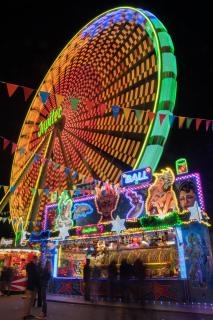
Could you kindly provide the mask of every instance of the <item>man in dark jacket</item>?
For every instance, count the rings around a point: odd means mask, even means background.
[[[37,256],[34,256],[32,261],[30,262],[26,265],[27,279],[26,297],[25,310],[25,314],[23,318],[24,319],[30,319],[34,317],[31,314],[31,310],[35,300],[36,292],[38,285],[38,278],[39,278],[37,266],[38,258]]]
[[[91,273],[90,261],[88,258],[86,261],[86,265],[85,263],[83,271],[84,287],[84,296],[85,300],[90,300],[90,291]]]

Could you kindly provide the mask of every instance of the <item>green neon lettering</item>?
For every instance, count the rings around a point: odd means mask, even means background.
[[[52,110],[48,118],[40,123],[39,126],[38,137],[46,133],[49,128],[50,127],[60,119],[62,115],[62,108],[61,106],[56,109]]]

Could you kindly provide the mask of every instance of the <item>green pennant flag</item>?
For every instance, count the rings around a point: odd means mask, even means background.
[[[193,120],[193,118],[186,118],[186,128],[189,129]]]
[[[135,115],[137,119],[138,123],[139,125],[141,121],[142,110],[135,110]]]
[[[73,110],[76,111],[79,101],[80,100],[76,98],[72,98],[70,99],[71,105]]]

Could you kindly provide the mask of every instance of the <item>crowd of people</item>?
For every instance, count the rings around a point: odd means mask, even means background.
[[[127,259],[123,259],[119,267],[117,267],[116,261],[112,260],[108,266],[107,291],[108,291],[107,296],[110,301],[116,301],[120,298],[122,302],[129,302],[131,298],[133,298],[135,302],[143,303],[144,296],[143,294],[144,278],[145,280],[146,269],[145,265],[142,260],[138,258],[134,261],[133,265],[128,262]],[[100,269],[98,265],[91,267],[90,263],[90,259],[87,259],[83,270],[84,288],[84,296],[85,300],[90,301],[94,301],[97,299],[100,292],[101,291],[99,286],[101,285],[100,278]],[[133,291],[132,289],[132,285],[130,285],[130,280],[135,280],[134,282]]]
[[[47,315],[47,309],[46,294],[49,281],[51,277],[51,266],[50,261],[47,260],[45,264],[42,266],[41,260],[39,260],[38,256],[34,256],[30,262],[26,266],[26,271],[27,279],[25,295],[24,308],[24,312],[23,319],[25,320],[34,318],[39,319],[46,319]],[[5,295],[9,296],[11,293],[11,284],[13,279],[14,271],[12,267],[8,266],[3,266],[0,276],[0,291],[1,295]],[[34,306],[41,307],[42,311],[41,315],[36,317],[31,314],[32,308]]]
[[[51,277],[51,264],[48,259],[43,267],[40,260],[39,261],[37,256],[34,256],[32,261],[31,261],[26,265],[27,279],[26,296],[24,310],[24,315],[23,319],[25,320],[35,318],[31,313],[32,308],[37,302],[37,306],[42,308],[42,312],[40,316],[36,317],[36,319],[47,319],[47,305],[46,298],[48,283]]]

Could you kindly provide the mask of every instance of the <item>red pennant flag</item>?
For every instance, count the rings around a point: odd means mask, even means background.
[[[155,113],[151,111],[149,111],[148,114],[149,121],[151,122],[155,116]]]
[[[11,154],[13,154],[15,151],[17,147],[17,144],[13,143],[12,144]]]
[[[159,114],[160,125],[161,123],[161,126],[166,116],[166,114]]]
[[[99,111],[101,116],[103,116],[107,107],[107,105],[103,103],[99,104]]]
[[[89,110],[91,110],[95,105],[93,101],[87,100],[86,101],[86,105]]]
[[[25,101],[27,101],[30,96],[34,90],[34,89],[26,87],[23,87],[23,89]]]
[[[10,98],[14,93],[18,87],[18,85],[7,83],[6,83],[8,94]]]
[[[208,131],[210,125],[212,120],[206,120],[206,131]]]
[[[3,150],[5,150],[10,143],[11,141],[5,138],[3,138]]]
[[[196,118],[195,122],[196,130],[198,130],[202,121],[204,120],[202,119]]]

